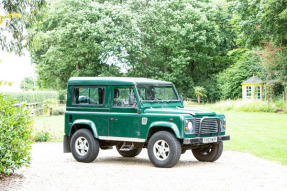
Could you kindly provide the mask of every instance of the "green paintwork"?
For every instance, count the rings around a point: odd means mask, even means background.
[[[91,127],[92,131],[93,131],[94,137],[98,138],[98,134],[97,131],[96,126],[93,121],[89,120],[81,119],[77,119],[79,120],[75,120],[72,124],[73,127],[73,125],[82,124],[87,125]]]
[[[152,83],[153,84],[173,84],[170,82],[163,81],[150,79],[144,78],[134,78],[116,77],[73,77],[68,81],[68,85],[111,85],[128,85]]]
[[[182,108],[153,108],[151,109],[146,109],[145,112],[148,113],[157,113],[168,114],[166,113],[173,114],[189,114],[195,116],[214,116],[217,114],[214,112],[200,111],[194,110],[190,110]]]
[[[163,81],[140,78],[100,77],[102,78],[92,77],[82,78],[71,78],[68,83],[67,95],[67,104],[65,116],[65,134],[70,136],[73,125],[80,124],[89,125],[93,131],[96,138],[103,136],[138,138],[147,140],[149,131],[155,127],[161,127],[170,128],[179,139],[196,137],[196,134],[185,134],[184,125],[185,119],[192,118],[201,118],[205,116],[220,117],[224,117],[224,114],[217,114],[214,112],[201,111],[186,109],[184,107],[181,100],[169,101],[140,101],[138,95],[136,87],[137,84],[171,84],[173,83]],[[100,106],[74,105],[72,103],[72,93],[74,87],[105,87],[105,95],[104,104]],[[133,90],[138,106],[125,108],[119,107],[113,107],[113,93],[115,87],[129,87]],[[216,133],[200,135],[203,137],[210,136],[216,136]],[[142,118],[147,117],[147,124],[142,124]],[[225,132],[221,132],[221,136],[225,134]]]
[[[150,125],[148,130],[150,131],[153,127],[167,127],[171,129],[175,134],[177,138],[181,138],[181,137],[178,126],[174,123],[173,122],[159,121],[155,121],[157,122],[152,122]]]

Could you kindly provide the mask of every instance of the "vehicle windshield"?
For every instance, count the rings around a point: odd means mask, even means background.
[[[173,86],[171,85],[164,85],[146,84],[139,84],[141,85],[137,85],[137,88],[139,96],[142,101],[179,101],[179,99]]]

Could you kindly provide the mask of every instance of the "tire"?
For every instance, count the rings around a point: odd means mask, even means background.
[[[124,157],[134,157],[138,155],[139,155],[142,150],[142,148],[136,148],[132,150],[128,151],[120,151],[120,149],[122,145],[123,144],[118,144],[116,147],[117,150],[120,155]]]
[[[217,160],[221,155],[223,151],[223,143],[221,142],[217,143],[210,144],[210,146],[212,147],[200,149],[193,149],[192,151],[194,156],[198,161],[209,162],[213,162]]]
[[[174,166],[175,165],[176,165],[180,158],[182,150],[181,145],[179,141],[172,133],[164,131],[160,131],[151,136],[147,147],[148,149],[148,155],[150,160],[154,166],[159,167],[169,168]]]
[[[88,163],[93,161],[97,158],[99,151],[99,141],[94,138],[92,133],[87,129],[81,129],[79,130],[78,130],[73,134],[70,145],[73,157],[79,162],[83,162]]]

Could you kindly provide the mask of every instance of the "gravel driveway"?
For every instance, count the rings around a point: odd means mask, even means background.
[[[105,190],[195,190],[286,190],[287,186],[287,167],[276,163],[261,159],[249,154],[225,150],[219,160],[213,163],[203,162],[198,162],[193,156],[191,151],[187,151],[181,158],[177,165],[172,168],[167,169],[157,168],[152,165],[149,161],[146,148],[140,155],[134,158],[124,158],[119,155],[115,149],[111,150],[101,150],[97,159],[93,162],[88,164],[76,162],[70,153],[66,154],[62,154],[62,143],[38,143],[33,145],[32,150],[32,163],[31,168],[24,168],[16,172],[22,176],[22,178],[15,178],[11,183],[0,190],[73,190],[94,190],[98,189]]]

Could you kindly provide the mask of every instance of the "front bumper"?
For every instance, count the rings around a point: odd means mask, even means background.
[[[183,144],[199,144],[203,143],[203,138],[205,137],[198,137],[194,138],[184,138],[183,140]],[[223,141],[230,140],[230,135],[226,135],[222,136],[217,136],[217,142]]]

